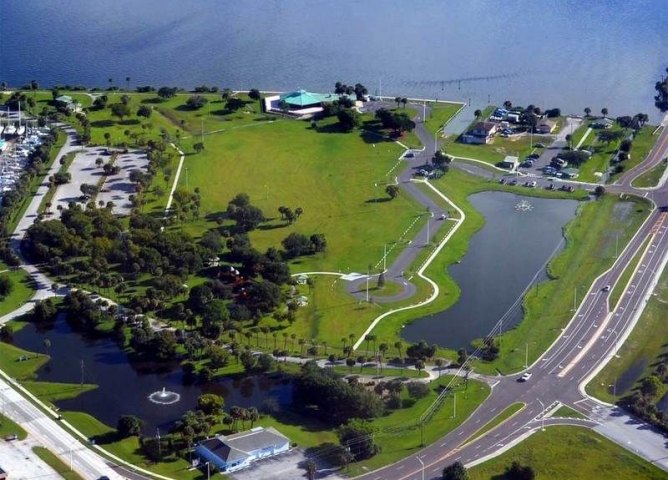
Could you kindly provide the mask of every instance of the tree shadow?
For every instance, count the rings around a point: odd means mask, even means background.
[[[121,125],[125,125],[130,126],[139,125],[140,123],[141,122],[137,119],[129,119],[118,122]]]
[[[366,200],[365,203],[369,204],[374,203],[383,203],[391,201],[391,198],[387,197],[381,197],[377,198],[374,198]]]
[[[98,120],[90,123],[91,127],[101,128],[105,128],[113,126],[115,122],[111,120]]]
[[[316,127],[315,131],[319,133],[327,133],[331,134],[334,133],[338,134],[343,133],[350,133],[343,130],[338,123],[332,123],[334,124],[330,124]]]
[[[159,97],[154,97],[150,98],[141,100],[141,103],[144,104],[159,104],[164,103],[164,101],[166,101]]]

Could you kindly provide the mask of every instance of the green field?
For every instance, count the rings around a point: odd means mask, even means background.
[[[516,156],[522,159],[537,149],[531,147],[532,143],[529,135],[525,134],[507,138],[496,136],[491,144],[483,145],[473,145],[465,144],[453,141],[448,141],[444,149],[450,155],[457,157],[461,157],[478,159],[494,165],[501,161],[507,156]],[[538,135],[533,135],[533,146],[537,143],[550,144],[552,141],[551,137]]]
[[[523,465],[532,465],[538,479],[599,480],[613,479],[618,480],[668,480],[668,473],[588,429],[566,426],[549,427],[545,432],[537,432],[505,453],[469,470],[471,480],[504,480],[503,472],[514,461],[518,461]]]
[[[8,277],[12,283],[12,290],[9,295],[4,298],[0,299],[0,317],[12,312],[31,298],[34,292],[32,285],[32,281],[29,275],[23,269],[12,270],[7,267],[4,263],[0,262],[0,277]]]
[[[10,435],[16,434],[20,440],[24,440],[26,438],[27,434],[23,428],[12,420],[4,415],[0,414],[0,440]]]
[[[586,387],[587,393],[609,403],[613,403],[630,392],[632,388],[636,386],[642,378],[654,371],[656,362],[668,354],[668,325],[665,320],[668,316],[668,270],[665,270],[658,283],[654,294],[650,299],[643,312],[638,323],[628,338],[619,348],[618,353],[619,357],[613,358],[606,366]],[[617,388],[618,379],[630,370],[635,371],[636,375],[631,379],[634,385],[631,389]]]
[[[24,350],[4,342],[0,342],[0,369],[8,375],[13,378],[20,380],[34,379],[36,371],[49,360],[48,356]],[[26,360],[19,360],[24,357]]]
[[[433,134],[442,129],[444,125],[452,119],[454,115],[462,109],[466,105],[458,103],[439,103],[429,102],[428,106],[429,106],[431,110],[425,123],[428,131]]]
[[[634,139],[631,151],[631,158],[623,162],[626,171],[630,170],[637,165],[644,161],[654,145],[660,132],[656,134],[652,134],[656,129],[656,127],[649,125],[644,125]],[[616,174],[611,177],[610,182],[614,182],[621,174]]]
[[[587,417],[579,412],[568,406],[563,405],[553,413],[550,417],[563,418],[567,418],[586,419]]]
[[[73,384],[49,382],[25,381],[21,384],[36,397],[43,402],[47,404],[62,400],[74,398],[78,395],[97,388],[97,385],[87,384]]]
[[[37,447],[33,447],[33,452],[46,463],[50,466],[65,480],[84,480],[76,471],[72,471],[69,465],[67,465],[58,457],[45,447],[35,446]]]
[[[658,164],[646,172],[642,174],[632,181],[632,186],[640,188],[647,188],[656,187],[666,169],[666,163],[665,161]]]

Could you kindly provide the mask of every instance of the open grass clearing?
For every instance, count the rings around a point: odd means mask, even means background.
[[[444,375],[440,380],[436,380],[431,383],[432,389],[430,395],[417,401],[414,406],[408,409],[400,409],[387,416],[374,420],[374,426],[382,430],[375,438],[376,442],[381,448],[381,452],[370,459],[365,461],[349,465],[347,473],[351,476],[356,476],[395,462],[418,451],[421,447],[421,430],[415,423],[415,419],[435,400],[439,388],[448,384],[452,377]],[[424,426],[424,442],[427,446],[462,424],[484,400],[490,394],[490,387],[482,382],[469,380],[467,389],[461,381],[453,390],[456,394],[456,416],[453,417],[454,408],[452,394],[448,396],[430,420]]]
[[[483,436],[497,427],[504,423],[526,407],[526,403],[514,403],[506,408],[490,421],[463,442],[465,444],[475,440]]]
[[[271,124],[262,123],[235,131],[234,135],[211,135],[207,141],[207,148],[200,154],[187,157],[188,179],[183,174],[179,180],[179,188],[200,188],[202,193],[201,220],[183,225],[185,230],[196,236],[211,228],[228,229],[232,227],[226,223],[219,227],[215,222],[226,208],[228,202],[238,193],[245,192],[269,219],[250,235],[254,247],[262,252],[271,246],[277,247],[285,237],[294,232],[307,234],[322,233],[327,237],[327,253],[303,257],[292,262],[293,272],[304,271],[362,272],[382,259],[384,245],[401,240],[405,230],[409,228],[422,208],[404,193],[391,201],[385,192],[386,181],[403,149],[393,142],[378,143],[375,148],[357,133],[344,134],[311,129],[307,122],[285,121]],[[289,227],[280,217],[278,210],[281,205],[303,208],[305,214]]]
[[[501,161],[507,156],[515,156],[523,159],[536,149],[531,147],[537,143],[550,144],[553,137],[540,135],[533,135],[533,141],[530,135],[526,134],[519,134],[506,138],[496,135],[490,144],[482,145],[473,145],[456,142],[449,142],[445,148],[446,153],[458,157],[465,157],[477,159],[495,165]]]
[[[465,104],[461,103],[427,102],[430,109],[430,113],[427,116],[425,123],[428,131],[433,134],[442,129],[444,125],[450,121],[457,113],[461,111]]]
[[[0,342],[0,369],[11,377],[19,380],[34,379],[36,371],[49,360],[48,356],[39,354],[21,349],[5,342]]]
[[[72,471],[69,465],[67,465],[58,457],[45,447],[35,446],[37,447],[33,447],[33,452],[41,459],[51,467],[65,480],[84,480],[76,471]]]
[[[361,376],[371,376],[378,381],[385,381],[385,377],[389,377],[393,379],[410,378],[425,378],[429,375],[424,371],[418,371],[413,368],[413,366],[407,366],[403,368],[388,368],[384,362],[384,367],[381,369],[375,365],[361,366],[357,364],[351,368],[343,365],[339,365],[332,367],[332,370],[342,375]]]
[[[570,407],[566,405],[563,405],[557,409],[550,417],[563,418],[567,418],[586,419],[587,417],[579,412]]]
[[[639,188],[649,188],[658,186],[660,180],[667,168],[667,164],[664,160],[646,172],[642,174],[633,180],[632,186]]]
[[[33,281],[29,275],[22,269],[10,269],[5,264],[0,262],[0,277],[4,277],[9,278],[12,284],[12,291],[5,297],[0,299],[0,317],[12,312],[25,303],[31,298],[34,292]]]
[[[654,133],[657,127],[650,125],[644,125],[636,135],[633,141],[631,152],[630,151],[631,158],[623,162],[626,171],[630,170],[645,160],[658,138],[660,132]],[[611,176],[609,182],[613,182],[624,173],[616,173]],[[659,182],[657,178],[657,181],[654,185]],[[637,186],[634,182],[634,186]]]
[[[618,350],[618,357],[613,358],[606,366],[586,387],[587,393],[605,402],[613,403],[630,392],[637,385],[641,379],[654,371],[657,362],[668,354],[668,322],[665,321],[668,316],[668,269],[663,272],[653,295],[648,302],[637,324],[627,339]]]
[[[6,437],[10,435],[16,434],[19,440],[23,440],[26,438],[27,434],[25,430],[11,419],[1,414],[0,415],[0,441]]]
[[[61,400],[70,399],[88,391],[96,389],[98,385],[90,384],[73,384],[49,382],[29,381],[25,381],[21,384],[36,397],[43,402],[49,404]]]
[[[544,432],[537,432],[508,451],[469,470],[471,480],[505,479],[503,472],[514,461],[518,461],[523,465],[531,465],[539,479],[554,479],[587,480],[609,478],[617,480],[664,480],[668,478],[668,473],[649,463],[632,453],[588,429],[571,426],[552,426]]]

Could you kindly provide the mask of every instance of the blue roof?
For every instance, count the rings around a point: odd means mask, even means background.
[[[284,101],[290,105],[301,107],[305,107],[327,102],[333,102],[339,99],[339,96],[335,94],[323,94],[308,92],[302,89],[296,91],[287,93],[280,96],[280,100]]]

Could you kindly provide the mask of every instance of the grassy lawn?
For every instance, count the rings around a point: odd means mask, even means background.
[[[90,438],[96,438],[96,443],[109,452],[122,458],[135,465],[169,477],[187,480],[193,480],[206,478],[206,474],[202,475],[200,471],[188,471],[189,463],[187,459],[183,459],[172,456],[166,457],[165,461],[157,464],[150,462],[140,454],[140,445],[137,437],[131,437],[119,441],[115,440],[115,429],[107,426],[88,414],[80,412],[62,412],[63,417],[85,435]]]
[[[89,384],[79,385],[81,384],[54,383],[50,382],[25,381],[21,384],[44,403],[52,403],[61,400],[73,398],[80,394],[97,388],[97,385]]]
[[[395,462],[419,450],[421,442],[421,431],[415,424],[415,419],[433,402],[437,395],[436,390],[440,385],[446,385],[452,377],[444,376],[440,380],[432,382],[433,389],[429,396],[417,401],[413,408],[407,409],[401,409],[374,421],[374,425],[382,431],[375,438],[377,443],[381,448],[381,452],[369,460],[349,465],[349,476],[355,476]],[[456,417],[453,417],[453,397],[449,396],[444,402],[424,428],[424,440],[426,445],[434,442],[463,423],[489,394],[490,390],[489,386],[481,382],[469,380],[468,390],[461,384],[455,387],[457,402]]]
[[[0,438],[4,438],[9,435],[16,434],[20,440],[24,440],[26,438],[27,434],[24,429],[9,418],[4,416],[0,414]]]
[[[667,167],[666,162],[662,162],[657,165],[651,169],[634,179],[632,183],[634,187],[644,188],[651,187],[656,187]]]
[[[382,258],[384,244],[399,240],[421,210],[418,204],[402,194],[391,202],[383,190],[402,149],[392,142],[377,143],[375,147],[358,134],[325,133],[334,120],[320,121],[319,130],[313,130],[307,122],[283,121],[271,124],[261,123],[235,131],[234,135],[218,134],[206,138],[206,149],[200,154],[187,156],[188,181],[183,174],[179,180],[180,188],[200,188],[202,192],[201,220],[183,225],[186,231],[198,236],[210,228],[219,228],[215,222],[235,195],[241,192],[249,194],[252,203],[260,208],[271,219],[251,234],[252,245],[262,252],[270,246],[279,246],[282,239],[293,232],[308,234],[325,233],[328,245],[326,253],[298,259],[293,264],[293,272],[313,270],[343,272],[364,271]],[[281,205],[304,208],[304,215],[290,227],[281,220],[278,210]],[[184,140],[183,147],[190,152]],[[220,229],[229,228],[225,223]]]
[[[653,133],[657,127],[645,124],[641,129],[634,139],[631,151],[631,158],[624,162],[625,171],[627,171],[644,161],[647,156],[654,145],[660,132],[655,135]],[[623,173],[619,173],[611,176],[610,182],[614,182]]]
[[[614,478],[616,480],[664,480],[668,478],[668,473],[654,466],[637,456],[588,429],[568,426],[556,426],[548,428],[546,432],[538,432],[503,454],[469,470],[470,480],[506,479],[503,475],[506,468],[514,461],[518,461],[523,465],[529,465],[533,467],[539,479],[556,479],[585,480]]]
[[[34,292],[32,285],[32,280],[28,274],[22,269],[13,270],[9,270],[5,264],[0,262],[0,277],[8,277],[12,283],[12,290],[8,296],[0,299],[0,317],[1,317],[15,310],[31,298]]]
[[[511,418],[526,407],[526,403],[514,403],[506,408],[493,419],[477,431],[463,443],[468,443],[483,436]]]
[[[668,316],[668,269],[662,275],[658,283],[654,294],[648,302],[636,326],[628,338],[618,350],[619,358],[613,358],[599,374],[587,385],[586,390],[589,394],[609,403],[613,403],[630,392],[631,388],[625,388],[617,382],[627,371],[631,370],[637,372],[634,378],[624,384],[632,383],[632,387],[638,384],[639,380],[654,371],[655,361],[659,360],[668,354],[668,325],[665,320]]]
[[[550,416],[560,418],[567,418],[586,419],[587,417],[579,412],[566,405],[563,405],[558,409]]]
[[[590,127],[590,121],[584,121],[572,134],[572,144],[574,149],[584,137],[587,133],[587,131]],[[593,129],[589,134],[581,147],[582,148],[587,144],[586,142],[590,141],[595,137],[595,132]]]
[[[41,459],[50,466],[65,480],[84,480],[77,472],[70,470],[70,466],[65,464],[64,462],[49,450],[44,447],[36,446],[38,447],[33,447],[33,452]]]
[[[449,154],[458,157],[465,157],[472,158],[484,161],[494,165],[501,161],[507,156],[516,156],[522,159],[534,152],[535,148],[531,148],[531,139],[529,135],[524,134],[507,138],[496,136],[490,144],[484,145],[473,145],[456,142],[448,142],[445,151]],[[533,146],[537,143],[549,144],[553,141],[550,136],[533,135]]]
[[[6,343],[0,341],[0,369],[12,377],[19,380],[34,379],[36,371],[49,360],[48,356],[27,351]],[[25,357],[26,361],[19,361],[19,357]]]
[[[433,134],[443,128],[444,124],[450,121],[466,104],[454,103],[443,103],[441,102],[437,103],[431,102],[427,104],[431,109],[430,113],[425,123],[427,130]]]

